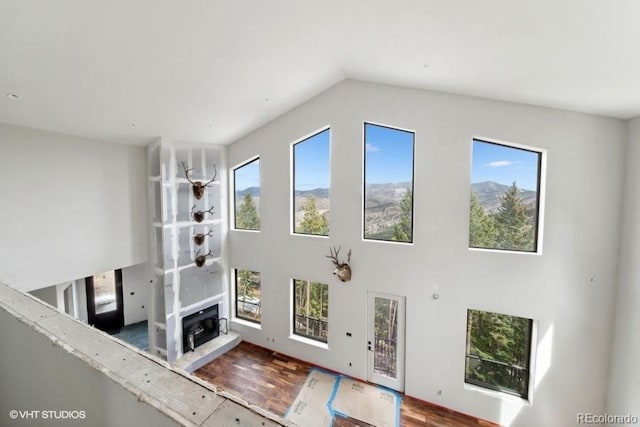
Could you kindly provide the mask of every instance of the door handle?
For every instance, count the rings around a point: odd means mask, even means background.
[[[368,341],[368,345],[367,347],[368,351],[372,351],[371,345],[371,341]]]

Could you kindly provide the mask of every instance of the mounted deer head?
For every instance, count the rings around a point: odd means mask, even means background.
[[[204,194],[205,190],[210,184],[214,182],[217,176],[217,169],[214,163],[214,174],[213,178],[209,181],[205,183],[201,181],[192,181],[188,173],[194,169],[187,169],[185,162],[181,162],[184,170],[186,178],[192,185],[192,190],[195,197],[198,201]]]
[[[207,255],[208,256],[212,256],[211,249],[207,254],[201,255],[199,249],[197,252],[197,255],[195,259],[195,263],[197,267],[201,267],[205,264]]]
[[[199,246],[203,244],[205,240],[206,235],[207,236],[211,237],[213,232],[213,229],[210,229],[208,233],[200,233],[194,234],[193,238],[195,243],[195,244]]]
[[[196,222],[200,223],[204,220],[205,216],[206,213],[213,214],[214,212],[214,207],[212,206],[209,210],[205,211],[196,211],[194,212],[196,205],[193,205],[191,212],[192,217]]]
[[[330,255],[326,255],[326,257],[331,259],[335,267],[333,274],[338,276],[339,280],[346,282],[351,280],[351,276],[352,272],[349,264],[351,255],[351,250],[349,250],[348,255],[347,261],[345,263],[341,263],[338,258],[340,247],[336,250],[334,246],[334,249],[330,248]]]

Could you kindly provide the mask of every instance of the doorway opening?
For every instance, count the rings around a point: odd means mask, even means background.
[[[120,331],[124,324],[123,296],[122,283],[122,269],[117,269],[87,277],[85,280],[86,286],[88,323],[93,326],[110,334],[114,334]]]

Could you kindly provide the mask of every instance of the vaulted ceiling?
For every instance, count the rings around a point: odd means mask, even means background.
[[[640,3],[636,0],[480,0],[187,0],[0,0],[0,122],[50,130],[120,143],[143,144],[158,136],[217,143],[229,143],[346,78],[451,92],[625,118],[640,116]]]

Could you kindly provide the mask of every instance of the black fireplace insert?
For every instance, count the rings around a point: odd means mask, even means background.
[[[190,351],[194,351],[196,347],[217,337],[220,333],[219,326],[218,304],[217,304],[185,317],[182,319],[183,345],[183,353]]]

